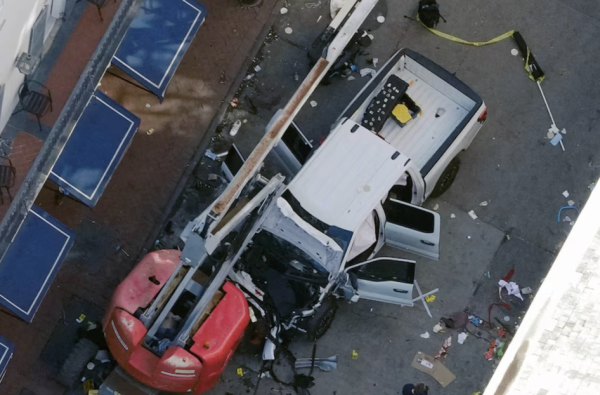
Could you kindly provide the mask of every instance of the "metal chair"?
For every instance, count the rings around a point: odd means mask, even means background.
[[[103,22],[103,17],[101,12],[101,8],[106,4],[107,0],[86,0],[90,3],[96,5],[101,21]],[[76,3],[78,3],[82,0],[77,0]],[[114,1],[116,4],[116,0]]]
[[[5,188],[11,202],[12,202],[12,196],[10,192],[10,188],[14,187],[16,175],[16,170],[12,163],[10,159],[6,157],[2,158],[3,160],[8,161],[8,165],[4,164],[0,164],[0,198],[1,204],[4,204],[4,200],[2,190],[2,188]]]
[[[33,114],[36,116],[40,130],[42,130],[42,126],[39,118],[46,114],[48,110],[52,111],[52,97],[49,89],[39,82],[30,80],[26,80],[21,86],[18,93],[19,99],[19,103],[21,107],[19,110],[14,112],[13,115],[23,111]]]

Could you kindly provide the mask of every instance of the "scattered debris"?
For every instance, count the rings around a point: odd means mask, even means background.
[[[439,107],[436,111],[435,118],[438,118],[445,114],[445,109],[441,107]]]
[[[440,323],[437,323],[433,328],[433,332],[436,333],[444,333],[444,329]]]
[[[317,106],[317,102],[313,100],[311,101],[310,102],[311,107],[313,107],[313,108]]]
[[[485,275],[487,278],[491,278],[491,275],[489,270]]]
[[[493,359],[494,351],[494,347],[490,347],[487,351],[487,352],[484,353],[484,357],[489,361],[491,361]]]
[[[256,72],[260,72],[261,71],[261,67],[258,65],[257,64],[254,68],[254,69]]]
[[[569,192],[566,190],[562,193],[565,198],[568,198],[569,196]]]
[[[385,17],[381,15],[377,17],[377,21],[381,24],[385,22]]]
[[[461,332],[463,333],[459,333],[457,337],[457,341],[459,344],[463,344],[467,338],[468,336],[469,335],[465,332]]]
[[[466,237],[468,238],[466,239],[469,239],[470,241],[471,237],[470,235]]]
[[[559,209],[557,216],[557,222],[561,222],[561,214],[563,210],[568,209],[574,209],[579,215],[579,209],[575,206],[564,206]]]
[[[245,376],[244,375],[243,368],[239,367],[241,368],[237,368],[237,374],[241,377]]]
[[[453,213],[451,213],[450,218],[456,218],[456,215]]]
[[[430,335],[428,331],[427,331],[419,336],[422,338],[427,339],[431,336]]]
[[[238,99],[237,98],[233,98],[233,99],[230,104],[232,108],[233,106],[234,108],[237,107],[238,103]]]
[[[148,103],[146,103],[145,106],[146,108],[150,108],[152,106]]]
[[[576,203],[572,200],[568,200],[567,203],[569,206],[574,206],[575,204]]]
[[[359,71],[359,72],[362,78],[368,75],[371,75],[371,77],[375,77],[376,73],[377,72],[373,69],[369,68],[364,68]]]
[[[234,137],[238,132],[242,124],[241,120],[237,120],[232,127],[229,133],[230,136]]]
[[[481,201],[483,202],[479,203],[479,206],[484,207],[485,207],[489,204],[488,203],[487,201]]]
[[[286,7],[282,7],[280,10],[280,14],[283,15],[287,14],[288,13],[288,9]]]
[[[154,129],[152,128],[151,128],[146,131],[147,135],[152,135],[154,133]]]
[[[325,358],[313,358],[300,358],[295,361],[294,365],[295,369],[306,368],[312,368],[313,366],[317,367],[321,370],[327,372],[334,370],[338,368],[338,362],[337,355]]]
[[[560,143],[561,143],[562,146],[562,135],[558,134],[556,134],[550,141],[550,143],[554,146],[555,146]],[[564,148],[563,149],[564,151]]]
[[[250,80],[256,75],[254,74],[248,74],[245,78],[246,81]]]
[[[499,336],[504,337],[506,335],[506,331],[504,327],[500,327],[502,328],[499,328],[497,332]]]
[[[532,293],[533,291],[531,287],[526,287],[522,289],[521,288],[521,292],[523,295],[527,295]]]
[[[468,318],[471,323],[476,326],[482,325],[484,321],[475,315],[468,315]]]
[[[437,211],[439,208],[439,204],[435,204],[433,208],[434,211]]]
[[[513,56],[517,56],[518,54],[518,50],[513,48],[511,51],[511,53]]]
[[[569,216],[565,216],[563,219],[563,222],[570,222],[568,223],[572,222],[572,220]]]
[[[508,282],[504,280],[500,280],[498,283],[499,287],[507,289],[508,295],[513,295],[517,297],[523,301],[523,297],[521,295],[519,287],[515,282]]]
[[[411,365],[412,367],[429,375],[435,379],[443,387],[447,387],[456,377],[447,368],[443,363],[424,353],[418,352],[413,359]]]
[[[130,256],[126,251],[121,248],[121,246],[117,246],[116,249],[117,252],[121,251],[124,254],[129,258],[130,258]]]
[[[317,20],[317,24],[322,18],[322,15],[321,14]]]
[[[478,217],[477,216],[473,210],[472,210],[468,212],[468,215],[474,220],[476,220]]]
[[[510,317],[508,316],[506,316],[503,318],[505,322],[506,322],[510,321]]]
[[[378,62],[378,58],[371,58],[373,59],[369,59],[368,58],[367,63],[374,66],[375,67],[377,67]]]
[[[227,79],[224,71],[222,71],[220,76],[219,83],[221,84],[225,84],[227,81]]]
[[[220,158],[225,157],[228,153],[228,151],[227,151],[220,153],[214,153],[211,149],[207,149],[204,155],[210,159],[214,160],[218,160]]]
[[[77,319],[76,318],[76,322],[80,324],[85,320],[86,316],[84,313],[81,313]]]
[[[591,183],[587,188],[591,190],[589,191],[593,191],[596,185],[595,183]]]
[[[284,30],[286,34],[291,34],[293,31],[294,30],[290,27],[286,27]]]
[[[436,295],[430,295],[425,297],[426,302],[430,303],[432,302],[436,299]]]
[[[352,359],[356,360],[358,358],[358,354],[355,349],[354,351],[353,349],[352,354]]]
[[[351,76],[348,76],[347,79],[349,81],[355,80],[355,77]]]
[[[448,353],[448,349],[451,345],[452,341],[452,337],[450,335],[444,342],[444,343],[438,352],[434,355],[434,359],[438,359],[442,357],[442,356],[446,357]]]

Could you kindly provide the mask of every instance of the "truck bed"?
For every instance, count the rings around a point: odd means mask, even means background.
[[[405,93],[421,108],[421,115],[401,127],[397,121],[390,116],[378,134],[398,150],[412,159],[419,169],[423,169],[429,160],[443,147],[447,147],[458,135],[455,131],[472,112],[478,103],[455,87],[451,79],[455,79],[457,83],[462,84],[459,80],[444,70],[444,79],[439,76],[439,70],[432,70],[416,61],[404,53],[399,60],[394,58],[388,64],[384,65],[378,76],[357,97],[359,103],[354,103],[356,109],[349,118],[358,123],[362,121],[365,111],[371,101],[383,87],[390,76],[395,75],[410,85]],[[444,114],[436,118],[437,109],[444,109]]]

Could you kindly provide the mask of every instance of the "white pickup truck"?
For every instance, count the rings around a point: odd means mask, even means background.
[[[395,54],[348,106],[321,146],[308,155],[285,134],[275,151],[281,158],[305,162],[286,187],[280,177],[273,178],[269,184],[270,191],[237,207],[236,213],[218,233],[209,236],[205,244],[209,253],[228,234],[246,223],[254,212],[251,229],[232,266],[230,278],[248,292],[250,302],[261,310],[275,314],[273,338],[283,329],[295,328],[307,332],[312,339],[321,336],[331,323],[336,310],[333,295],[353,300],[360,298],[412,306],[415,262],[394,258],[374,257],[385,244],[434,259],[439,259],[440,218],[437,213],[418,207],[430,194],[446,190],[456,174],[455,156],[469,146],[485,119],[486,109],[480,97],[452,75],[429,60],[407,49]],[[193,226],[197,229],[202,228],[210,207]],[[302,136],[294,124],[286,131]],[[302,151],[308,158],[295,156]]]
[[[395,54],[349,104],[332,128],[331,134],[335,133],[343,121],[348,120],[361,124],[369,129],[409,158],[410,162],[391,192],[400,200],[420,206],[428,197],[438,197],[450,187],[458,172],[460,163],[457,155],[469,146],[486,120],[487,110],[481,98],[453,75],[430,60],[409,49],[402,49]],[[310,156],[312,145],[293,122],[283,136],[281,141],[270,154],[281,166],[283,174],[291,179]],[[408,96],[412,110],[399,109],[401,115],[415,117],[404,124],[394,114],[394,110],[404,95]],[[400,97],[391,98],[394,92],[386,92],[387,85],[391,85],[388,89],[395,89]],[[378,118],[372,123],[374,115]]]
[[[213,386],[240,340],[251,317],[260,316],[270,327],[262,358],[274,360],[275,350],[286,332],[301,332],[313,339],[323,336],[335,317],[337,297],[355,301],[361,298],[407,306],[414,305],[415,261],[389,257],[374,257],[385,244],[435,259],[439,258],[440,215],[417,206],[432,193],[430,185],[444,186],[442,173],[460,150],[467,148],[485,119],[485,107],[478,96],[449,73],[409,49],[398,52],[351,103],[321,146],[314,151],[287,185],[279,173],[267,181],[259,173],[264,159],[288,127],[296,113],[325,74],[348,38],[363,22],[377,0],[362,1],[273,125],[239,169],[229,168],[226,173],[231,180],[224,192],[181,233],[184,249],[149,253],[117,288],[102,326],[110,349],[122,368],[142,383],[158,389],[183,388],[198,394]],[[288,153],[299,152],[286,136],[280,144]],[[239,152],[234,149],[225,164],[240,164]],[[454,171],[446,171],[448,181],[452,180]],[[138,357],[150,362],[140,365]]]

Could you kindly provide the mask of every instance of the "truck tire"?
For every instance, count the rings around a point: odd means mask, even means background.
[[[69,387],[79,379],[84,368],[88,363],[96,354],[100,348],[93,342],[86,338],[82,338],[74,346],[58,373],[57,380],[65,386]]]
[[[454,181],[459,170],[460,166],[460,159],[456,156],[449,164],[443,172],[429,197],[435,198],[439,197],[448,190]]]
[[[335,317],[338,306],[334,298],[326,298],[308,322],[306,328],[307,337],[313,341],[322,337],[327,331],[331,325]]]

